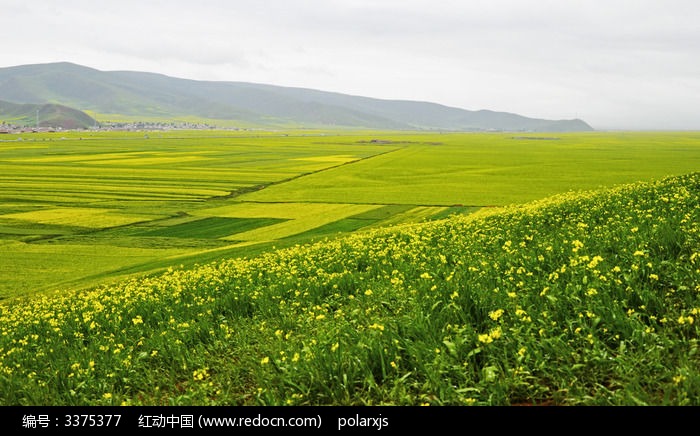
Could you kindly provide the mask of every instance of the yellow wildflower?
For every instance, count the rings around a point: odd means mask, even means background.
[[[497,309],[497,310],[489,312],[489,316],[492,320],[496,321],[503,315],[504,311],[503,309]]]

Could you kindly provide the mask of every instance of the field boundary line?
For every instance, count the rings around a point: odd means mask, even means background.
[[[330,166],[321,169],[295,175],[285,179],[274,181],[264,184],[260,184],[242,188],[235,191],[231,191],[228,195],[209,197],[205,201],[232,199],[252,192],[257,192],[272,186],[283,184],[304,177],[320,173],[341,167],[346,165],[350,165],[398,151],[399,150],[405,149],[405,147],[399,147],[380,153],[360,158],[359,159]],[[340,204],[374,204],[372,203],[337,203]],[[315,202],[319,204],[324,202]],[[268,202],[272,204],[276,202]],[[377,205],[381,203],[373,203]]]

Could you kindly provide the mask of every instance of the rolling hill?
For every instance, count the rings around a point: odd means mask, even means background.
[[[11,124],[34,127],[44,127],[70,129],[75,129],[88,128],[93,126],[98,123],[92,117],[81,111],[59,104],[20,104],[12,103],[0,100],[0,121]]]
[[[169,120],[178,117],[197,117],[206,119],[233,120],[248,125],[298,127],[342,127],[411,130],[419,129],[467,131],[589,131],[594,129],[582,120],[550,120],[530,118],[515,114],[485,110],[473,111],[427,102],[377,99],[309,89],[240,82],[213,82],[189,80],[151,73],[124,71],[102,71],[70,63],[52,63],[0,68],[0,99],[14,102],[40,104],[50,102],[105,114],[118,114],[134,117]]]

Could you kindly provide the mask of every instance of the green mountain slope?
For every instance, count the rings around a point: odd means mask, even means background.
[[[524,117],[516,114],[488,111],[471,111],[425,102],[376,99],[315,90],[238,82],[210,82],[181,79],[157,74],[125,71],[105,72],[69,63],[56,63],[13,67],[0,69],[0,99],[16,102],[33,103],[54,102],[106,114],[169,118],[179,116],[193,116],[212,119],[239,120],[250,124],[263,125],[359,127],[385,129],[503,130],[510,131],[585,131],[593,129],[582,120],[545,120]]]
[[[45,127],[71,129],[88,128],[97,124],[96,120],[83,112],[63,105],[55,104],[17,104],[4,101],[0,101],[0,120],[9,124],[14,124],[22,126],[35,127]]]

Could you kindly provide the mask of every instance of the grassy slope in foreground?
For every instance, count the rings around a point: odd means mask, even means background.
[[[231,260],[62,297],[38,297],[0,306],[0,404],[365,404],[502,405],[524,403],[619,405],[653,404],[700,405],[700,374],[697,319],[700,314],[700,173],[585,194],[565,195],[519,207],[386,230],[265,254],[257,258]]]

